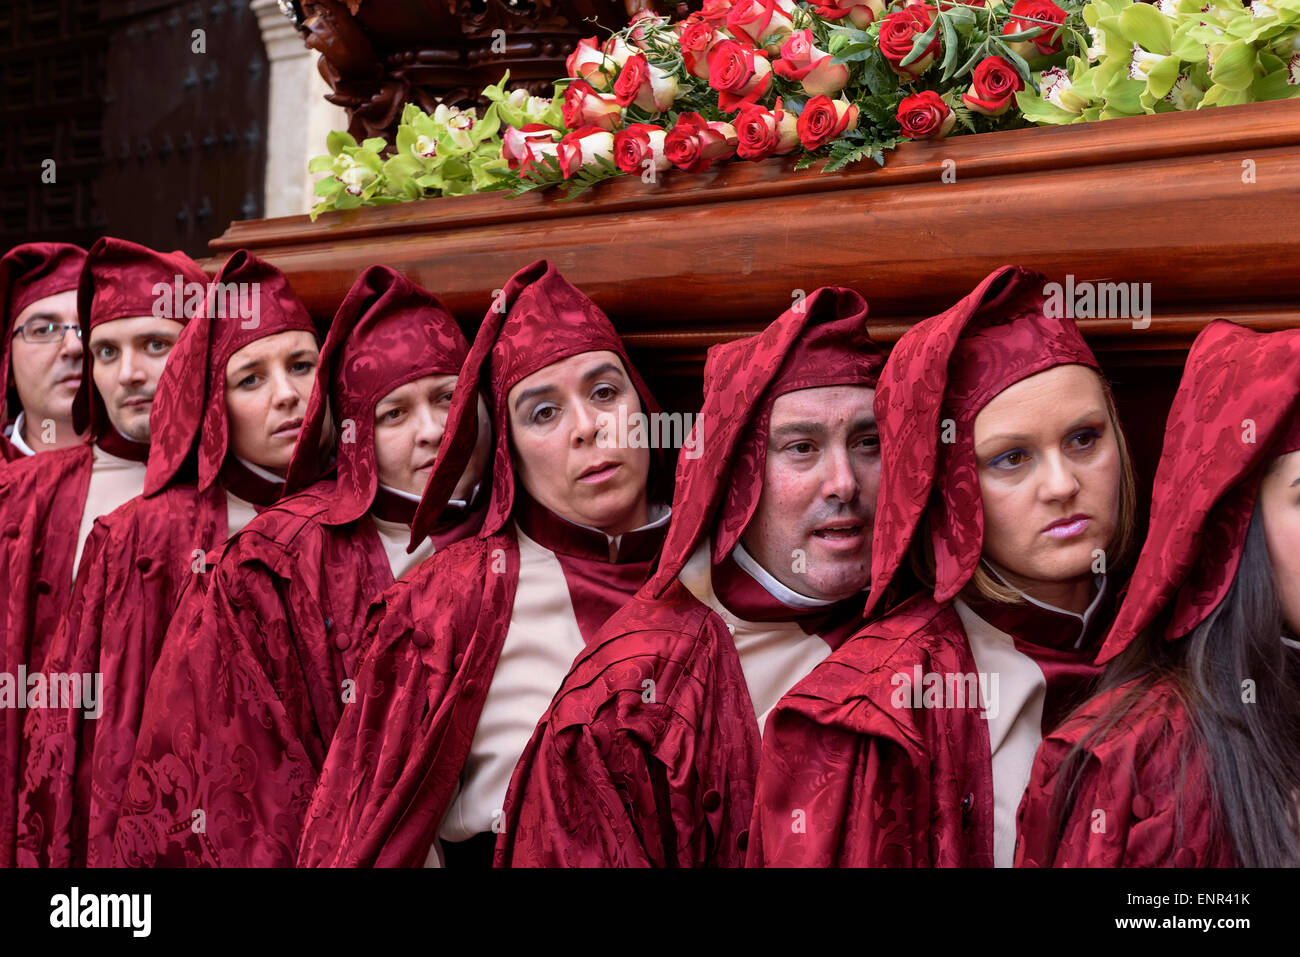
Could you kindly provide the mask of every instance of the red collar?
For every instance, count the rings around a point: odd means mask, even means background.
[[[616,555],[611,561],[611,546],[609,537],[602,532],[569,522],[537,503],[520,487],[517,491],[513,515],[521,531],[542,546],[559,554],[614,564],[627,564],[652,561],[663,545],[670,522],[663,521],[653,526],[630,531],[619,537]]]
[[[137,442],[122,435],[110,424],[103,435],[98,439],[96,444],[104,451],[111,455],[131,461],[142,462],[148,461],[149,442]]]
[[[276,503],[282,495],[284,487],[283,480],[274,482],[256,473],[250,469],[233,454],[228,454],[225,459],[221,474],[221,481],[227,491],[261,509]]]

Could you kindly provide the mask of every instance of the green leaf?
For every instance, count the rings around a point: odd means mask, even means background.
[[[957,37],[956,31],[950,22],[947,14],[939,13],[938,18],[942,32],[942,44],[944,51],[941,81],[946,82],[952,75],[955,69],[959,43]]]
[[[384,151],[388,145],[387,140],[382,137],[374,137],[365,139],[361,145],[362,149],[380,153]]]
[[[816,154],[804,152],[795,164],[794,169],[797,171],[810,167],[818,158]]]
[[[939,29],[939,18],[936,18],[925,32],[914,38],[913,46],[907,55],[900,63],[900,67],[905,67],[918,60],[936,36]]]
[[[344,188],[342,182],[333,176],[328,176],[316,182],[313,188],[313,194],[324,197],[331,197],[336,195]]]
[[[333,158],[328,155],[320,155],[312,158],[309,162],[308,171],[312,173],[327,172],[332,171],[333,165]]]

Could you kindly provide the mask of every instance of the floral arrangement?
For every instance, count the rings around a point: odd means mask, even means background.
[[[1122,0],[1094,0],[1082,11],[1092,41],[1082,55],[1070,57],[1067,68],[1054,67],[1039,74],[1038,93],[1018,93],[1017,104],[1028,118],[1041,124],[1062,124],[1300,96],[1300,0],[1255,0],[1244,6],[1239,0],[1160,0],[1158,4],[1132,3]]]
[[[559,185],[570,198],[603,179],[632,174],[649,183],[671,168],[697,174],[725,161],[796,155],[795,169],[819,162],[830,172],[869,157],[883,166],[885,153],[902,142],[1042,124],[1061,124],[1300,95],[1300,0],[1159,0],[1159,5],[1122,0],[863,0],[706,0],[703,9],[675,23],[644,12],[602,41],[586,37],[566,61],[568,77],[557,82],[551,100],[505,90],[508,75],[482,95],[490,103],[483,116],[440,106],[431,116],[408,104],[390,158],[381,159],[386,142],[372,138],[359,145],[344,132],[329,135],[329,155],[313,158],[310,170],[333,174],[317,183],[318,210],[499,189],[521,192]]]
[[[823,170],[833,171],[869,157],[883,165],[885,153],[906,139],[938,139],[960,132],[980,132],[1031,125],[1016,105],[1016,93],[1035,88],[1039,71],[1084,50],[1082,6],[1075,0],[938,0],[936,5],[902,0],[830,0],[814,4],[780,0],[707,0],[703,9],[676,23],[644,13],[600,44],[596,37],[584,39],[565,64],[571,80],[555,91],[562,104],[562,123],[513,127],[504,134],[504,154],[514,178],[506,184],[517,192],[559,184],[573,193],[609,176],[635,173],[647,181],[673,167],[696,174],[735,156],[746,161],[797,153],[796,169],[824,159]]]

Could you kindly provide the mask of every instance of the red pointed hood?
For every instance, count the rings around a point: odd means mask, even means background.
[[[340,433],[337,452],[337,484],[325,522],[342,525],[360,518],[372,506],[378,486],[374,433],[374,410],[383,397],[402,385],[430,375],[458,375],[469,352],[469,345],[451,313],[436,296],[387,266],[371,266],[359,276],[338,309],[322,350],[316,381],[286,480],[286,494],[300,490],[320,478],[318,447],[330,408]]]
[[[14,330],[14,321],[20,313],[34,302],[78,287],[79,277],[87,255],[81,247],[64,243],[28,243],[13,247],[0,260],[0,301],[5,319],[5,335],[0,347],[0,400],[8,396],[10,383],[12,337]]]
[[[897,343],[880,379],[874,404],[882,443],[882,473],[873,540],[872,583],[865,617],[873,616],[905,558],[928,505],[936,567],[935,601],[948,602],[966,585],[977,566],[983,543],[983,511],[973,443],[973,420],[991,399],[1017,382],[1058,365],[1081,364],[1099,371],[1098,363],[1071,319],[1045,316],[1045,276],[1018,267],[1004,266],[992,273],[953,307],[912,327]]]
[[[208,278],[197,264],[184,252],[161,253],[129,241],[105,237],[96,241],[87,255],[78,283],[78,308],[84,350],[83,375],[72,409],[74,428],[80,433],[90,428],[92,440],[98,440],[110,426],[103,401],[93,383],[90,341],[91,330],[103,323],[119,319],[146,316],[158,316],[185,324],[201,311]]]
[[[477,400],[480,390],[487,396],[493,423],[492,491],[480,537],[486,537],[499,531],[509,517],[514,503],[515,477],[508,439],[507,394],[515,384],[538,370],[572,356],[595,351],[611,351],[620,358],[640,398],[645,414],[656,414],[660,409],[627,355],[622,342],[607,316],[550,263],[541,259],[514,274],[496,298],[482,322],[456,386],[443,443],[431,477],[412,524],[412,547],[423,540],[447,503],[472,454],[477,438]]]
[[[758,335],[710,347],[706,360],[703,405],[696,422],[691,448],[700,450],[694,460],[683,453],[679,458],[671,524],[659,567],[646,592],[657,596],[672,583],[701,542],[715,529],[712,561],[717,564],[732,551],[752,517],[762,493],[768,430],[773,403],[782,395],[804,389],[838,385],[875,387],[885,360],[879,347],[869,337],[866,324],[867,304],[861,295],[848,288],[822,287],[786,311]]]
[[[198,488],[206,491],[220,474],[229,445],[229,424],[225,399],[226,367],[231,356],[254,341],[288,331],[316,332],[310,316],[281,272],[272,265],[241,249],[231,255],[208,287],[203,309],[185,328],[164,367],[150,415],[150,449],[144,494],[151,497],[172,483],[191,454],[196,453]]]
[[[1300,329],[1259,334],[1222,319],[1203,328],[1192,346],[1167,421],[1164,444],[1155,479],[1150,528],[1120,610],[1097,659],[1100,664],[1116,656],[1168,610],[1165,639],[1179,639],[1201,624],[1223,599],[1235,578],[1265,466],[1277,456],[1300,449]]]

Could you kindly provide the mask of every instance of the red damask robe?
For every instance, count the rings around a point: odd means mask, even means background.
[[[1014,847],[1014,814],[1027,781],[1035,747],[1087,693],[1100,670],[1092,661],[1110,611],[1104,589],[1093,604],[1086,625],[1077,617],[1027,605],[968,605],[960,600],[939,604],[927,595],[914,596],[846,642],[788,694],[772,712],[766,730],[747,862],[752,866],[1010,866]],[[998,675],[999,685],[994,694],[991,677],[981,686],[979,675]],[[926,698],[926,688],[935,688],[936,675],[941,694]]]
[[[761,721],[783,693],[859,625],[865,594],[813,610],[783,604],[730,556],[710,569],[711,542],[706,541],[661,598],[636,597],[610,620],[596,643],[579,659],[520,761],[506,803],[506,821],[496,850],[498,866],[639,866],[672,867],[741,866],[745,860],[759,754]]]
[[[118,809],[135,746],[146,691],[166,633],[187,588],[202,594],[208,581],[208,551],[224,543],[234,522],[241,525],[260,503],[270,504],[278,496],[280,487],[234,464],[227,467],[223,480],[200,492],[194,484],[173,486],[153,496],[137,498],[97,521],[85,545],[71,604],[46,661],[49,673],[102,674],[100,715],[87,721],[83,709],[35,709],[27,715],[28,756],[20,800],[19,863],[28,866],[106,866],[112,863],[112,844]],[[237,495],[238,519],[229,513],[229,494]]]
[[[112,860],[118,866],[292,866],[307,803],[355,678],[369,602],[395,582],[386,552],[370,515],[340,526],[320,520],[333,501],[333,482],[327,481],[266,509],[227,544],[204,594],[168,633],[145,702],[138,740],[118,817]],[[433,535],[435,545],[469,535],[483,515],[479,512]]]
[[[579,651],[644,582],[666,530],[667,514],[611,543],[603,534],[565,522],[519,494],[514,523],[494,535],[462,541],[433,556],[408,581],[384,594],[370,621],[368,649],[357,680],[357,701],[345,709],[306,821],[299,863],[308,866],[417,866],[441,860],[445,852],[438,838],[462,846],[457,856],[474,864],[490,864],[491,847],[482,856],[477,838],[499,828],[500,813],[486,806],[499,796],[483,779],[494,775],[504,797],[500,769],[512,770],[531,732]],[[551,674],[559,666],[554,684],[512,687],[518,703],[501,699],[506,680],[527,679],[527,672]]]
[[[1026,867],[1237,867],[1236,855],[1215,806],[1207,759],[1183,701],[1165,679],[1146,689],[1112,732],[1082,750],[1086,762],[1072,801],[1063,808],[1059,830],[1053,800],[1059,790],[1069,786],[1060,773],[1066,759],[1111,705],[1132,690],[1125,684],[1089,701],[1079,712],[1042,742],[1020,810],[1016,865]]]

